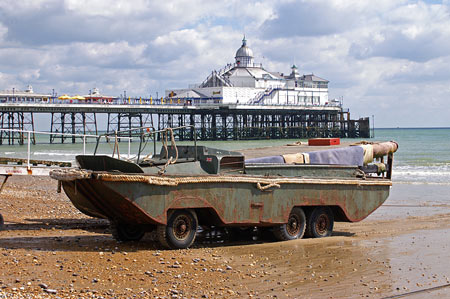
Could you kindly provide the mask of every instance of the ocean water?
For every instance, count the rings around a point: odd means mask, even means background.
[[[394,129],[375,129],[375,137],[370,141],[387,141],[394,140],[399,143],[399,148],[394,157],[394,168],[393,179],[394,183],[450,185],[450,128],[425,128],[415,129],[398,128]],[[88,154],[93,153],[95,146],[95,139],[88,139],[85,145],[81,143],[73,144],[68,140],[62,145],[57,139],[54,144],[49,144],[49,135],[37,135],[37,145],[31,145],[31,158],[40,160],[73,161],[75,156],[84,152]],[[238,141],[221,141],[201,142],[197,144],[229,150],[281,145],[299,140],[285,140],[260,140]],[[27,158],[27,145],[0,145],[0,157]],[[122,156],[133,158],[140,143],[135,140],[129,144],[126,139],[119,143],[119,151]],[[100,144],[98,152],[105,154],[112,154],[114,142]],[[153,142],[149,141],[144,150],[146,154],[153,152]],[[344,141],[359,141],[359,139],[347,139]],[[158,153],[162,143],[157,142]],[[181,141],[176,144],[183,144]]]
[[[393,181],[404,183],[439,184],[450,185],[450,128],[416,128],[412,129],[375,129],[375,140],[396,140],[399,144],[399,148],[394,157],[394,164]]]

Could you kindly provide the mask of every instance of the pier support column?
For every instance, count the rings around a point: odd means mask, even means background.
[[[194,139],[196,135],[195,130],[196,130],[195,125],[195,116],[194,114],[190,114],[189,117],[190,121],[190,125],[192,126],[190,129],[190,140],[194,140]]]
[[[351,137],[370,138],[370,132],[369,119],[351,120],[348,112],[343,110],[324,107],[320,109],[315,107],[299,109],[288,107],[279,107],[275,108],[262,106],[255,109],[239,109],[233,106],[221,106],[210,110],[200,106],[182,110],[167,108],[156,110],[152,110],[158,117],[157,129],[161,130],[168,127],[182,126],[189,123],[193,128],[176,132],[176,137],[180,140],[194,140],[194,133],[202,140],[237,140],[242,139],[336,137]],[[95,108],[90,108],[84,112],[77,112],[82,108],[74,106],[73,110],[71,106],[62,112],[41,112],[42,107],[36,107],[36,113],[51,113],[51,122],[50,131],[54,133],[87,134],[97,135],[97,125]],[[122,112],[98,112],[108,114],[107,132],[120,131],[153,125],[153,115],[149,113],[126,112],[136,110],[128,110],[125,106]],[[20,130],[34,130],[33,113],[2,111],[0,115],[0,124],[3,129]],[[24,134],[11,131],[2,131],[0,135],[0,144],[24,144],[26,139]],[[50,136],[50,143],[68,141],[73,143],[82,141],[82,137],[62,136]],[[34,144],[36,139],[32,136]]]
[[[5,144],[12,145],[17,144],[21,145],[25,144],[27,133],[22,131],[31,131],[34,133],[30,134],[31,143],[35,144],[36,142],[34,131],[34,120],[33,113],[29,112],[0,112],[0,122],[1,128],[6,130],[0,132],[0,145]]]
[[[123,131],[141,128],[144,127],[153,127],[153,118],[152,114],[134,113],[108,113],[107,133],[113,133],[116,131]],[[162,118],[160,114],[158,114],[158,129],[160,129],[161,123]],[[130,137],[134,134],[130,131],[129,133],[121,136],[126,135]]]
[[[97,135],[98,133],[96,118],[96,113],[74,112],[63,112],[61,113],[51,113],[51,126],[50,131],[53,133],[71,134],[73,136],[67,135],[50,135],[50,143],[54,143],[59,138],[61,143],[64,143],[67,138],[74,144],[78,140],[82,141],[84,136],[75,136],[72,134],[86,135]]]
[[[217,140],[217,127],[216,116],[217,116],[216,114],[212,114],[211,122],[212,140]]]

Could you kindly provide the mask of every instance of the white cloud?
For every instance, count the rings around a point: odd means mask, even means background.
[[[450,25],[449,10],[447,6],[439,5],[426,5],[425,3],[419,2],[419,3],[406,5],[397,7],[387,12],[383,16],[378,18],[379,26],[367,27],[372,36],[368,35],[362,36],[354,41],[350,50],[350,54],[358,58],[362,59],[374,56],[381,56],[402,59],[408,59],[416,61],[424,61],[445,55],[450,51]]]
[[[65,8],[69,11],[73,12],[78,15],[82,15],[91,17],[100,16],[108,17],[138,15],[142,13],[147,10],[147,1],[143,0],[135,0],[131,1],[127,0],[117,0],[113,1],[97,0],[65,0]]]
[[[0,10],[8,14],[17,15],[22,15],[34,12],[38,12],[39,10],[43,10],[49,7],[57,5],[60,1],[56,0],[2,0],[0,3]]]
[[[142,55],[146,47],[145,44],[130,45],[128,42],[122,41],[123,42],[101,43],[77,43],[73,44],[68,47],[65,47],[65,56],[62,62],[67,65],[92,66],[110,68],[141,68],[145,66],[145,63]]]
[[[103,0],[2,0],[0,4],[0,89],[15,87],[20,89],[31,83],[36,91],[47,92],[53,88],[62,93],[86,93],[95,86],[103,92],[117,95],[126,90],[128,95],[162,94],[165,88],[180,88],[192,83],[200,83],[211,71],[234,61],[234,56],[244,33],[255,54],[255,62],[263,62],[267,70],[287,72],[293,63],[298,65],[302,73],[314,73],[330,81],[330,97],[344,96],[344,101],[356,117],[376,114],[378,126],[395,126],[410,125],[413,118],[426,120],[428,125],[445,125],[446,102],[450,95],[450,13],[448,0],[435,4],[411,0],[381,0],[376,2],[365,0],[317,0],[249,1],[233,0],[220,2],[201,0],[168,0],[164,1],[128,0],[107,1]]]
[[[0,24],[0,42],[2,42],[5,38],[8,32],[8,28],[1,23]]]

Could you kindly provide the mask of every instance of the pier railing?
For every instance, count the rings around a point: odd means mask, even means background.
[[[61,104],[68,105],[90,105],[94,104],[99,105],[116,105],[139,106],[191,106],[202,106],[215,105],[219,106],[224,105],[240,105],[237,103],[231,103],[233,104],[224,103],[222,97],[204,97],[200,98],[196,97],[189,97],[179,98],[175,97],[147,98],[122,98],[111,101],[79,100],[63,100],[56,98],[50,98],[46,100],[39,99],[9,100],[0,99],[0,104],[24,104],[49,105],[57,105]],[[330,101],[324,104],[318,104],[298,102],[296,103],[266,103],[260,100],[270,95],[273,91],[278,89],[274,88],[269,91],[262,91],[244,105],[257,106],[297,107],[311,108],[320,107],[342,107],[342,103]]]

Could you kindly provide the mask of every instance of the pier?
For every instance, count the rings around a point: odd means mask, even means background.
[[[49,94],[36,94],[30,85],[24,92],[13,89],[0,92],[0,130],[0,144],[24,144],[24,137],[19,131],[35,131],[34,115],[39,114],[51,114],[50,133],[63,133],[50,136],[49,143],[77,142],[80,138],[76,135],[98,135],[98,115],[106,115],[106,133],[144,127],[151,127],[160,130],[170,127],[190,127],[179,131],[175,137],[179,140],[193,140],[195,134],[199,140],[235,140],[328,137],[353,138],[370,138],[369,118],[351,119],[349,110],[343,108],[343,99],[330,99],[328,92],[329,81],[312,73],[301,75],[299,69],[295,64],[290,67],[290,73],[268,71],[259,63],[255,63],[253,53],[244,37],[241,45],[236,52],[234,63],[229,63],[219,70],[213,70],[201,84],[191,84],[186,88],[167,89],[163,97],[133,98],[126,96],[126,90],[119,97],[102,95],[96,87],[85,95],[69,96],[65,94],[58,97],[54,90]]]
[[[348,111],[337,105],[333,106],[324,105],[320,106],[276,105],[222,104],[180,101],[163,99],[158,101],[138,99],[111,103],[55,103],[51,101],[45,102],[8,102],[0,103],[0,127],[3,129],[35,131],[35,114],[51,114],[50,132],[98,135],[97,115],[102,114],[107,116],[106,131],[111,132],[125,130],[138,127],[151,126],[158,129],[188,125],[192,125],[193,129],[181,130],[176,137],[180,140],[192,140],[195,129],[198,140],[237,140],[262,139],[329,137],[354,138],[370,138],[369,118],[352,120]],[[0,144],[24,144],[24,137],[20,132],[6,131],[0,133]],[[48,142],[53,143],[77,142],[82,140],[75,136],[69,138],[52,134]]]

